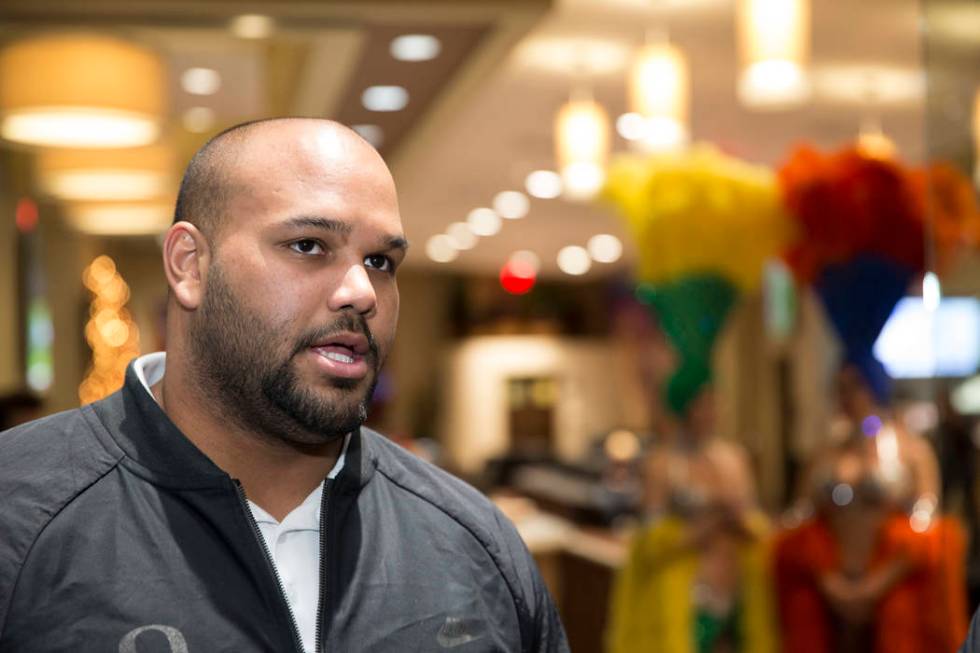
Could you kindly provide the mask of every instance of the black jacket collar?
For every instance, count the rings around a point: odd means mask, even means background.
[[[231,481],[230,477],[193,444],[170,419],[143,386],[131,362],[126,371],[124,385],[119,391],[100,401],[92,404],[92,408],[117,444],[126,454],[125,464],[141,475],[159,484],[186,489],[227,486]],[[369,481],[376,465],[374,438],[381,437],[367,429],[361,429],[352,435],[346,454],[344,467],[336,479],[338,489],[355,492]]]

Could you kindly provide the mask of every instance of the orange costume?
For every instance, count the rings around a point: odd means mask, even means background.
[[[879,530],[869,569],[877,568],[901,556],[909,563],[909,573],[886,593],[875,608],[872,631],[874,653],[953,653],[965,638],[967,629],[967,611],[965,591],[963,586],[965,537],[959,524],[950,518],[939,518],[933,521],[924,532],[915,532],[907,515],[895,514],[885,520]],[[775,545],[775,574],[778,593],[783,646],[785,653],[833,653],[836,649],[833,615],[819,588],[818,578],[840,568],[839,549],[830,527],[823,518],[817,517],[783,533]]]

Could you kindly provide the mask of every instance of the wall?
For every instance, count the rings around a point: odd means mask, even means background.
[[[511,377],[551,376],[559,381],[559,399],[555,411],[554,433],[558,458],[570,462],[584,455],[595,437],[621,425],[623,384],[611,371],[615,353],[612,344],[607,341],[568,339],[546,336],[486,336],[471,338],[448,347],[442,355],[446,381],[440,393],[442,415],[440,435],[448,458],[454,466],[466,473],[478,473],[489,458],[505,453],[509,446],[507,411],[506,380]]]
[[[438,361],[442,348],[449,337],[450,276],[421,272],[399,272],[398,279],[400,298],[400,314],[396,340],[385,369],[392,379],[395,392],[390,409],[378,426],[387,434],[432,437],[436,408],[434,401],[438,386],[442,383]]]
[[[10,195],[8,187],[3,187],[0,191],[0,256],[0,394],[20,389],[23,383],[21,364],[21,317],[18,305],[17,276],[17,233],[13,217],[16,200]]]

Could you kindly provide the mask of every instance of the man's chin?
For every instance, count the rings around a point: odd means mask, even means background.
[[[324,413],[340,415],[365,414],[370,404],[371,397],[375,385],[371,376],[359,379],[330,378],[324,383],[315,384],[306,388],[309,397],[322,405]]]
[[[308,395],[301,400],[280,404],[280,410],[291,418],[298,430],[290,440],[312,444],[327,442],[357,429],[363,424],[367,416],[367,404],[363,401],[355,397],[340,402],[335,398],[327,398],[320,394],[312,396]]]

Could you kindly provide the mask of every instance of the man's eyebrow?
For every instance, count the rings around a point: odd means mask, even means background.
[[[353,225],[345,221],[319,216],[298,216],[285,220],[282,224],[289,228],[312,228],[335,232],[344,235],[350,235],[353,230]],[[409,244],[406,238],[400,235],[382,236],[382,247],[387,250],[407,250]]]
[[[408,241],[403,236],[390,236],[384,240],[385,249],[398,249],[403,251],[408,249],[409,245]]]
[[[340,220],[317,216],[298,216],[287,220],[282,223],[284,226],[294,228],[311,228],[325,230],[347,235],[351,233],[353,228],[351,224]]]

